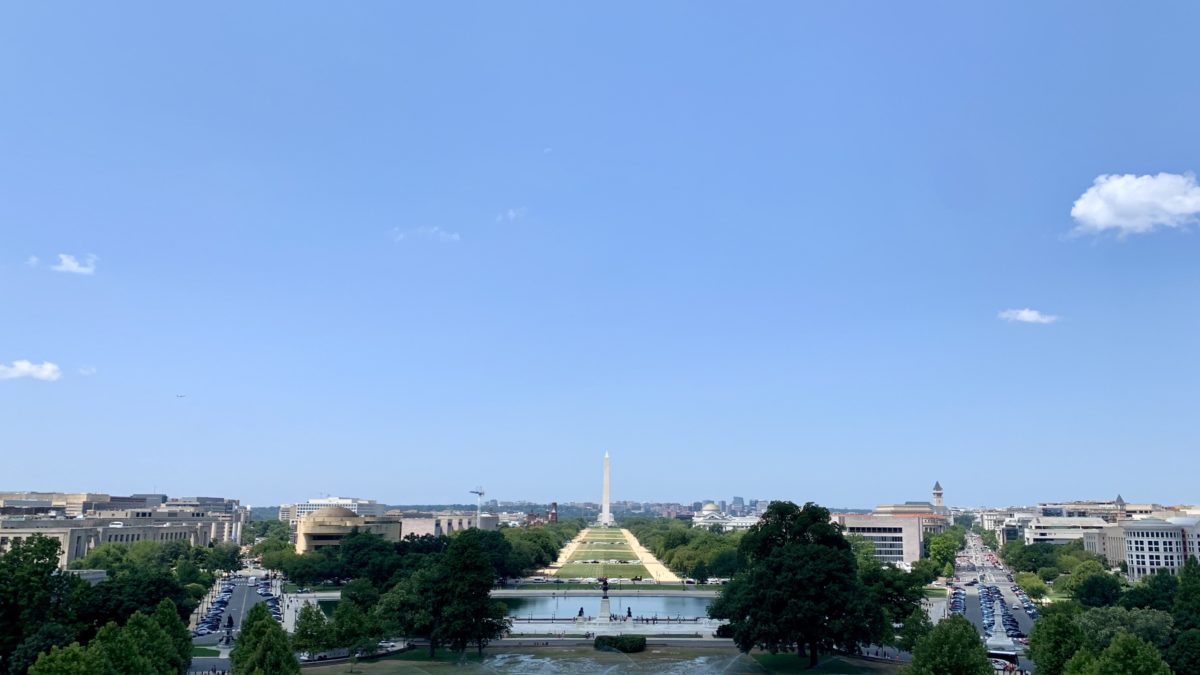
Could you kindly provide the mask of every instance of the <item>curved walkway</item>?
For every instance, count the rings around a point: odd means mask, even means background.
[[[621,531],[631,549],[656,582],[681,583],[681,579],[658,560],[653,554],[643,547],[627,528]]]

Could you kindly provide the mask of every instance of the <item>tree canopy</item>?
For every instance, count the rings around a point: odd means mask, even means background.
[[[923,638],[914,647],[912,664],[904,670],[905,675],[992,675],[993,669],[983,645],[975,628],[966,618],[959,615],[951,615],[941,621]]]

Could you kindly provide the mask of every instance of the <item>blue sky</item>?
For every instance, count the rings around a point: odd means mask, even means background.
[[[258,505],[338,493],[397,503],[466,501],[477,483],[498,499],[598,500],[602,452],[612,453],[614,499],[771,497],[849,507],[925,497],[936,478],[953,504],[1008,504],[1083,497],[1193,503],[1200,385],[1200,243],[1197,239],[1200,89],[1194,86],[1194,3],[1067,3],[779,4],[645,3],[289,4],[224,5],[10,3],[0,10],[0,488],[230,495]]]

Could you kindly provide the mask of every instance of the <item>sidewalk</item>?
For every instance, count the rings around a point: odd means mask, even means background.
[[[563,547],[556,562],[549,567],[538,571],[542,575],[554,575],[556,571],[568,562],[575,551],[583,542],[589,532],[589,528],[585,528],[579,532],[577,536]]]
[[[655,581],[670,583],[681,583],[682,579],[672,572],[656,558],[653,554],[643,547],[633,535],[627,529],[621,529],[622,533],[625,537],[627,543]]]

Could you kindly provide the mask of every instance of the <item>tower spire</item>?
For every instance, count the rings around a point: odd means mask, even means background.
[[[610,509],[610,462],[609,453],[605,451],[603,463],[603,486],[601,511],[598,522],[602,526],[607,527],[613,525],[613,520]]]

